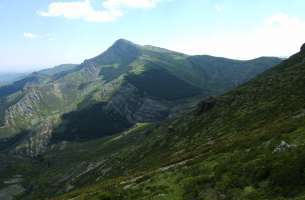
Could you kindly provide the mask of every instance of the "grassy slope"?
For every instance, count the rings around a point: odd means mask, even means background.
[[[80,178],[75,184],[76,190],[54,199],[68,199],[74,197],[78,199],[302,199],[305,191],[305,164],[304,160],[305,154],[304,148],[305,140],[305,116],[304,111],[305,95],[302,91],[305,86],[305,65],[303,61],[305,57],[305,52],[301,52],[250,82],[218,98],[215,107],[208,111],[200,114],[190,114],[175,120],[167,122],[157,128],[148,128],[148,131],[136,131],[132,134],[119,137],[113,144],[113,139],[106,139],[106,141],[99,141],[94,145],[81,144],[76,149],[82,149],[83,155],[88,155],[88,159],[101,159],[101,155],[111,155],[111,151],[116,153],[114,157],[122,162],[107,164],[113,168],[104,179],[96,180],[97,175],[101,176],[100,169],[96,169]],[[46,156],[49,161],[59,160],[64,163],[66,159],[76,159],[79,154],[73,150],[60,153],[56,151]],[[113,150],[104,152],[108,147]]]

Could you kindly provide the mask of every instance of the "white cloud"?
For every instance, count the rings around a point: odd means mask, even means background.
[[[42,37],[40,35],[28,32],[24,32],[26,33],[23,33],[23,36],[27,39],[36,39]]]
[[[36,39],[46,39],[52,41],[55,39],[53,38],[52,34],[49,33],[42,35],[29,32],[25,32],[24,34],[23,32],[23,37],[27,39],[33,40]]]
[[[99,10],[94,8],[90,0],[83,0],[85,1],[61,2],[55,2],[50,4],[47,11],[39,11],[38,14],[42,16],[49,17],[57,17],[61,16],[70,19],[81,19],[90,22],[106,22],[113,21],[120,17],[124,15],[124,9],[131,8],[135,9],[136,8],[151,8],[156,6],[157,2],[162,0],[107,0],[101,1],[102,9]]]
[[[266,18],[260,25],[259,25],[250,29],[244,30],[237,32],[230,32],[230,31],[217,34],[209,37],[199,36],[192,39],[186,38],[176,38],[167,45],[173,49],[191,54],[207,54],[234,58],[247,59],[262,56],[283,56],[283,57],[291,55],[299,51],[300,46],[305,42],[305,21],[299,18],[290,16],[284,13],[278,13]]]
[[[111,8],[109,9],[125,7],[134,8],[150,8],[155,7],[158,2],[160,2],[160,0],[105,0],[103,4],[105,8]]]

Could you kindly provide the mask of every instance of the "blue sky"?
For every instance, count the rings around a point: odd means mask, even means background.
[[[206,54],[241,59],[248,59],[261,56],[279,56],[284,57],[296,52],[305,40],[305,0],[299,0],[168,0],[0,0],[0,24],[1,28],[0,35],[0,71],[25,71],[49,67],[64,63],[80,63],[85,59],[93,57],[102,52],[116,40],[120,38],[124,38],[140,44],[149,44],[183,52],[189,54]]]

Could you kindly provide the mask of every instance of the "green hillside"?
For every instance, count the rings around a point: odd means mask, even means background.
[[[301,52],[293,56],[279,65],[261,75],[254,80],[228,93],[217,98],[202,101],[194,111],[176,119],[168,121],[156,126],[147,124],[138,126],[127,132],[108,138],[85,143],[74,143],[58,146],[44,156],[45,160],[51,163],[51,167],[41,174],[40,181],[47,174],[53,174],[54,179],[48,179],[50,185],[44,184],[40,194],[54,196],[52,190],[64,192],[68,194],[58,195],[54,199],[188,199],[303,199],[305,195],[304,159],[305,125],[304,103],[305,67],[304,63],[305,51],[303,47]],[[62,177],[68,177],[71,176],[57,186],[54,182]],[[86,163],[81,167],[80,160]],[[32,196],[39,197],[39,192]]]
[[[52,141],[71,140],[79,138],[86,140],[113,134],[131,127],[137,123],[156,122],[162,121],[169,116],[173,117],[177,113],[194,105],[201,99],[205,97],[220,94],[236,86],[249,80],[267,69],[280,62],[279,58],[262,58],[246,61],[237,61],[221,58],[202,56],[191,56],[155,47],[138,45],[126,40],[120,39],[104,52],[96,57],[86,60],[81,65],[63,65],[53,68],[33,73],[22,79],[6,86],[0,87],[0,136],[1,150],[31,156],[36,156],[45,152]],[[94,115],[85,114],[93,109]],[[91,133],[86,133],[86,129]]]
[[[304,94],[301,89],[305,86],[304,74],[305,70],[304,60],[305,56],[305,48],[301,52],[284,61],[279,65],[271,69],[249,82],[217,98],[209,98],[202,101],[194,110],[174,119],[164,121],[160,124],[139,124],[127,131],[108,137],[89,141],[75,142],[61,142],[56,144],[47,152],[32,162],[34,167],[26,169],[24,186],[28,192],[20,196],[21,199],[54,199],[58,200],[69,199],[180,199],[190,200],[195,199],[288,199],[292,200],[303,199],[305,195],[304,168],[305,117],[304,110]],[[8,178],[25,169],[17,163],[12,170],[4,171]]]

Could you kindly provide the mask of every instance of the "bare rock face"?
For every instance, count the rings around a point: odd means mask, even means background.
[[[135,118],[137,122],[147,122],[159,121],[167,117],[169,113],[169,108],[167,105],[160,102],[156,100],[148,98],[144,98],[141,106],[134,114],[134,118]]]
[[[116,93],[111,99],[107,106],[107,109],[114,110],[123,116],[127,117],[128,121],[132,123],[158,121],[168,116],[169,110],[169,106],[164,102],[159,101],[148,97],[140,93],[138,89],[129,83],[125,83]]]
[[[49,142],[52,136],[53,126],[54,121],[50,119],[46,119],[46,120],[38,125],[37,129],[33,132],[14,149],[14,153],[21,154],[29,156],[34,157],[41,154],[45,152],[48,147]]]
[[[94,62],[87,60],[82,64],[82,66],[85,74],[86,72],[87,76],[91,76],[92,79],[98,78],[99,73],[100,71],[100,69]]]
[[[28,90],[28,91],[25,95],[25,96],[21,98],[18,102],[7,109],[5,115],[5,126],[9,127],[14,125],[17,123],[15,119],[22,118],[24,121],[31,118],[36,114],[36,109],[40,102],[42,96],[39,90],[34,89],[36,88],[32,88]]]
[[[44,95],[41,90],[34,87],[26,88],[26,93],[21,99],[11,106],[6,109],[5,116],[5,126],[1,128],[15,129],[16,133],[20,132],[20,130],[24,130],[28,133],[16,144],[11,148],[11,152],[33,157],[45,152],[45,151],[52,136],[53,120],[51,120],[51,117],[49,118],[44,117],[42,113],[38,111],[43,104],[44,106]]]

